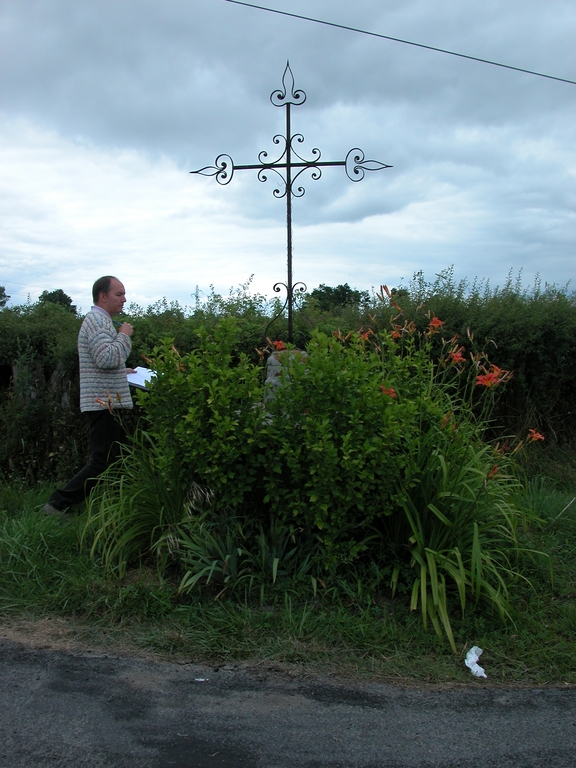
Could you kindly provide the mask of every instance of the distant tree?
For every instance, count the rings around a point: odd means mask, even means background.
[[[77,306],[72,304],[72,299],[61,289],[57,289],[49,292],[45,289],[39,297],[39,302],[42,304],[50,303],[57,304],[61,306],[75,314],[77,313]]]
[[[5,307],[9,299],[11,298],[10,295],[7,295],[4,286],[0,286],[0,308],[1,308]]]
[[[369,295],[367,291],[360,291],[353,289],[346,283],[335,287],[330,287],[322,284],[311,292],[310,297],[315,300],[319,309],[327,312],[339,307],[352,306],[358,307],[358,304],[369,302]]]

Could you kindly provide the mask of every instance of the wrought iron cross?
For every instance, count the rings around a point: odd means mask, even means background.
[[[274,90],[270,96],[271,103],[278,107],[286,107],[286,131],[285,136],[278,134],[273,137],[273,143],[281,146],[282,154],[275,160],[269,162],[267,151],[261,151],[258,156],[258,164],[236,165],[228,154],[221,154],[216,158],[214,166],[207,166],[191,173],[217,177],[216,181],[223,186],[231,182],[235,170],[258,170],[258,178],[262,183],[267,181],[269,172],[274,172],[280,180],[282,186],[273,189],[273,195],[278,198],[286,198],[287,254],[287,283],[275,283],[273,290],[278,293],[282,288],[286,288],[287,298],[281,312],[288,307],[288,341],[293,342],[293,303],[295,291],[302,293],[308,290],[303,282],[293,283],[292,272],[292,197],[302,197],[305,192],[304,187],[295,184],[303,172],[310,170],[312,180],[318,180],[322,174],[321,167],[336,166],[344,166],[349,179],[355,182],[362,181],[366,171],[373,171],[393,167],[377,161],[366,160],[363,150],[356,148],[350,149],[344,161],[321,161],[321,151],[315,147],[311,151],[312,159],[308,160],[299,155],[295,148],[295,143],[301,144],[305,141],[302,134],[291,134],[291,105],[302,105],[306,100],[306,92],[294,89],[294,78],[288,61],[282,79],[282,89]],[[279,169],[285,170],[284,176]]]

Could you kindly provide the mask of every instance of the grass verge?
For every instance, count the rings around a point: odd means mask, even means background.
[[[46,488],[0,487],[0,614],[4,628],[23,626],[43,627],[47,638],[58,636],[71,643],[156,654],[180,660],[214,663],[290,664],[302,669],[407,683],[481,683],[472,678],[462,662],[472,644],[485,649],[481,661],[492,684],[576,684],[576,662],[573,651],[576,626],[576,502],[567,486],[538,477],[525,483],[525,499],[538,513],[543,523],[521,534],[526,545],[542,554],[523,555],[521,570],[533,587],[521,580],[512,585],[511,601],[515,609],[514,622],[503,626],[497,617],[477,608],[453,624],[457,655],[431,631],[424,632],[419,616],[410,612],[408,595],[391,600],[388,594],[369,595],[344,583],[328,597],[277,592],[268,594],[264,603],[239,594],[232,599],[215,599],[215,592],[205,592],[194,598],[177,596],[175,583],[144,566],[130,571],[121,579],[114,579],[77,544],[81,520],[47,518],[40,511]]]

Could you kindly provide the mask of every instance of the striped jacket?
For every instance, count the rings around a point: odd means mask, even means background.
[[[114,408],[132,408],[133,405],[127,379],[125,363],[131,349],[131,340],[127,335],[117,332],[109,315],[105,311],[93,306],[91,310],[85,317],[79,333],[78,342],[80,381],[80,408],[81,412],[101,410],[109,405]]]

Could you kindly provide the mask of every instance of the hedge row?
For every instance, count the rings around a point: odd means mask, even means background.
[[[335,289],[322,286],[303,299],[295,313],[295,336],[298,346],[305,346],[315,328],[328,334],[358,330],[380,332],[413,325],[422,331],[433,316],[443,323],[437,340],[453,338],[466,356],[481,347],[488,351],[491,362],[514,373],[495,412],[495,423],[503,432],[518,433],[532,427],[545,434],[549,442],[565,443],[576,437],[576,294],[565,287],[536,284],[527,289],[511,276],[503,287],[492,288],[487,281],[455,283],[450,268],[428,283],[419,272],[405,288],[373,291],[371,295],[342,286]],[[40,479],[66,476],[83,461],[86,448],[85,429],[77,411],[78,393],[76,339],[81,319],[63,303],[42,302],[0,309],[0,430],[0,470],[8,478]],[[251,293],[249,283],[225,296],[213,293],[190,309],[164,300],[145,309],[132,305],[126,315],[135,327],[133,351],[128,363],[137,366],[160,340],[170,337],[182,355],[200,346],[200,330],[211,335],[223,317],[236,317],[237,331],[235,355],[245,354],[255,362],[268,337],[286,340],[286,317],[274,318],[282,308],[278,301],[269,302],[263,295]]]

